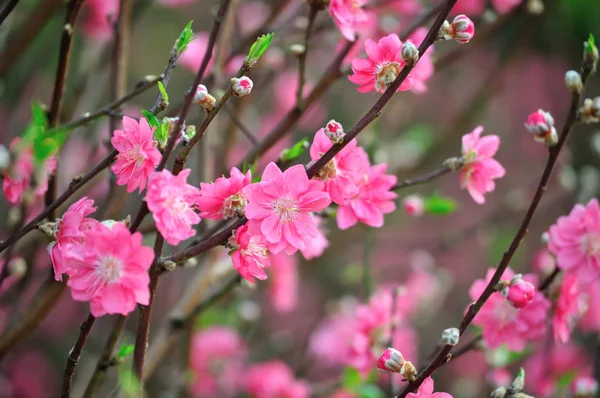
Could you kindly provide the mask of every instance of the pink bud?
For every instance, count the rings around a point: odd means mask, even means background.
[[[539,110],[529,115],[526,121],[525,126],[530,132],[534,134],[534,139],[538,142],[544,143],[548,146],[554,146],[558,141],[558,136],[554,124],[554,120],[550,113],[544,111],[540,109]]]
[[[197,86],[192,102],[195,104],[200,104],[209,111],[212,110],[216,101],[214,97],[208,93],[207,88],[201,84]]]
[[[592,377],[588,376],[580,376],[575,379],[571,385],[571,391],[575,398],[591,398],[595,396],[599,390],[598,383]]]
[[[522,279],[520,274],[517,274],[508,284],[501,292],[506,298],[508,302],[516,308],[522,308],[528,305],[533,299],[536,293],[536,287],[531,283]]]
[[[405,197],[403,201],[403,208],[406,214],[412,217],[420,217],[424,212],[424,203],[421,197],[417,195],[410,195]]]
[[[324,130],[325,134],[334,144],[342,142],[345,134],[342,125],[338,122],[332,119],[327,124]]]
[[[379,358],[377,362],[377,367],[380,371],[388,373],[397,373],[401,371],[404,361],[402,354],[394,348],[387,348]]]
[[[465,15],[457,15],[454,19],[451,25],[453,33],[452,38],[460,43],[467,43],[473,38],[475,31],[475,27],[473,21]]]
[[[253,82],[250,78],[246,76],[242,76],[241,78],[235,78],[235,77],[231,79],[233,94],[239,97],[249,95],[253,87]]]

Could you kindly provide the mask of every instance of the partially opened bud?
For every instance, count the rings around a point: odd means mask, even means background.
[[[446,345],[454,346],[458,344],[460,336],[460,332],[459,329],[455,328],[448,328],[443,331],[442,336],[442,342]]]
[[[593,100],[589,98],[585,99],[582,106],[579,110],[580,120],[584,123],[596,123],[600,121],[600,97],[593,98]]]
[[[541,109],[529,115],[526,121],[525,126],[528,130],[534,134],[534,140],[537,142],[543,143],[550,147],[555,145],[558,141],[558,135],[554,125],[554,120],[551,114]]]
[[[531,283],[522,279],[521,274],[516,274],[500,293],[506,297],[507,301],[516,308],[522,308],[528,305],[532,301],[536,293],[536,287]]]
[[[239,78],[235,77],[231,79],[232,88],[234,95],[239,97],[244,96],[250,94],[253,87],[253,82],[248,76],[243,76]]]
[[[453,31],[452,38],[456,41],[460,43],[467,43],[473,38],[475,31],[475,27],[473,21],[465,15],[457,15],[454,19],[451,25],[452,31]]]
[[[345,135],[343,127],[340,123],[332,119],[327,124],[324,130],[325,135],[335,144],[338,144],[342,142]]]
[[[419,217],[423,215],[425,206],[423,200],[420,196],[416,195],[410,195],[405,197],[402,203],[403,204],[403,208],[406,214],[412,217]]]
[[[415,44],[410,41],[406,41],[402,46],[401,51],[401,56],[408,66],[416,64],[419,58],[419,52]]]
[[[377,367],[380,371],[388,373],[399,373],[401,370],[404,363],[405,362],[401,353],[393,348],[387,348],[382,354],[379,358],[377,362]]]
[[[404,362],[400,370],[400,374],[404,377],[404,380],[408,380],[408,381],[412,382],[416,379],[418,374],[417,370],[413,364],[409,361],[404,361]]]
[[[209,111],[212,110],[216,101],[214,97],[208,93],[207,88],[201,84],[197,86],[192,102],[195,104],[199,104]]]
[[[592,377],[588,376],[580,376],[575,379],[571,385],[571,391],[575,398],[591,398],[596,396],[599,391],[599,387],[597,382]]]

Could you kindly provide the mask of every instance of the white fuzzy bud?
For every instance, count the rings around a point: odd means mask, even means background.
[[[442,342],[446,345],[454,346],[458,344],[460,336],[460,334],[459,329],[455,328],[448,328],[443,331],[442,336]]]
[[[580,75],[577,71],[573,70],[568,70],[565,75],[565,83],[567,87],[571,92],[575,94],[581,94],[583,87],[582,79]]]
[[[401,51],[401,55],[402,59],[406,62],[406,64],[410,66],[416,64],[419,58],[419,52],[415,44],[410,41],[406,41],[402,46]]]

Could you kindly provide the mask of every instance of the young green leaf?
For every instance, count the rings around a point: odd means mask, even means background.
[[[169,97],[163,84],[160,80],[158,83],[158,87],[164,101],[167,102],[169,101]]]
[[[359,398],[384,398],[385,396],[384,392],[377,386],[374,384],[365,384],[361,386],[355,391]]]
[[[437,194],[434,194],[430,197],[425,199],[424,207],[426,212],[430,214],[437,215],[446,215],[452,213],[457,209],[458,205],[453,199],[446,197],[441,196]]]
[[[291,147],[283,150],[280,155],[281,161],[287,162],[295,159],[301,155],[309,146],[309,142],[307,138],[304,138],[298,142]]]
[[[274,35],[274,33],[268,33],[270,34],[263,35],[257,38],[257,40],[253,43],[245,60],[246,64],[253,66],[267,50],[270,46]]]
[[[180,55],[186,50],[188,45],[190,44],[193,39],[193,32],[191,28],[193,21],[190,21],[181,33],[176,43],[176,47],[178,55]]]
[[[53,138],[49,137],[44,138],[40,137],[34,141],[33,150],[34,158],[37,164],[39,164],[53,155],[58,151],[59,147],[57,143]]]
[[[362,384],[362,379],[360,374],[358,370],[352,367],[345,367],[342,377],[342,387],[347,390],[352,391],[357,390]]]
[[[117,354],[116,353],[116,358],[120,360],[125,358],[130,355],[133,354],[135,347],[133,344],[122,344]]]

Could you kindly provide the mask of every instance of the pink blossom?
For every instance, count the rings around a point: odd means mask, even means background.
[[[185,50],[180,56],[178,62],[184,68],[194,73],[198,71],[202,63],[206,51],[208,47],[209,34],[206,32],[202,32],[196,34]],[[209,62],[205,74],[209,74],[212,67],[214,57],[212,57]]]
[[[384,220],[383,215],[390,213],[395,210],[396,206],[393,200],[397,197],[396,193],[389,190],[393,187],[397,180],[396,176],[385,174],[388,165],[385,163],[369,167],[364,170],[356,177],[355,184],[359,189],[359,193],[352,198],[345,204],[339,206],[337,214],[337,224],[340,229],[347,229],[354,225],[359,221],[373,227],[379,227],[383,226]]]
[[[115,130],[111,139],[111,143],[119,153],[115,163],[111,166],[111,170],[117,175],[117,185],[127,185],[127,192],[133,192],[137,187],[141,191],[145,188],[147,179],[154,170],[156,165],[160,162],[161,155],[156,147],[156,143],[153,139],[153,134],[156,127],[150,128],[145,118],[141,118],[139,122],[132,118],[124,116],[122,122],[123,126],[123,130]]]
[[[402,60],[401,53],[402,43],[396,34],[391,34],[380,39],[377,43],[370,39],[365,40],[365,48],[368,58],[355,58],[352,62],[352,70],[354,74],[349,76],[349,80],[358,85],[358,91],[364,93],[375,90],[382,93],[386,90],[387,86],[393,82],[405,65],[405,61]],[[400,86],[398,91],[406,91],[411,89],[413,84],[413,78],[411,73]]]
[[[548,247],[549,251],[556,256],[557,266],[566,272],[576,274],[580,281],[585,282],[597,278],[600,273],[600,208],[598,200],[594,198],[585,206],[578,204],[573,208],[569,215],[559,217],[556,223],[549,228],[550,241]]]
[[[93,200],[83,197],[69,207],[62,217],[56,221],[54,234],[55,242],[50,243],[48,246],[55,275],[55,280],[62,280],[62,274],[69,271],[62,252],[69,252],[71,245],[81,245],[85,244],[87,232],[98,222],[96,220],[86,217],[96,210]]]
[[[296,380],[290,368],[284,363],[277,360],[253,365],[245,371],[245,388],[247,393],[253,398],[279,398],[283,397],[290,398],[310,398],[310,387],[308,383],[300,380]]]
[[[238,213],[243,214],[247,202],[247,197],[241,190],[250,183],[252,178],[250,169],[245,175],[234,166],[230,172],[230,178],[223,177],[217,178],[214,183],[200,183],[200,196],[197,200],[197,206],[200,211],[200,217],[215,220],[231,218]]]
[[[427,92],[427,83],[434,74],[434,66],[432,57],[435,48],[431,45],[426,52],[420,56],[418,63],[412,68],[410,75],[413,79],[411,91],[416,94],[421,94]],[[409,36],[407,41],[411,41],[418,47],[423,41],[428,32],[428,28],[423,27],[418,28]]]
[[[522,351],[528,341],[541,339],[546,331],[545,320],[551,305],[541,292],[537,292],[533,300],[525,308],[517,309],[512,305],[499,293],[495,291],[483,306],[472,323],[481,327],[483,339],[488,347],[492,349],[497,348],[505,344],[513,351]],[[479,279],[474,282],[469,291],[470,298],[474,301],[478,299],[496,270],[490,267],[487,272],[485,280]],[[509,267],[502,276],[502,280],[511,279],[515,275]],[[536,285],[535,275],[523,275],[523,279]]]
[[[205,397],[224,396],[234,396],[240,388],[240,383],[236,383],[238,376],[243,370],[242,368],[247,355],[247,347],[236,331],[228,327],[213,326],[199,331],[193,336],[191,347],[190,364],[193,376],[192,390],[196,395]]]
[[[235,250],[232,255],[232,261],[235,268],[241,276],[250,282],[254,284],[254,277],[260,280],[267,280],[267,275],[263,269],[271,266],[271,261],[267,244],[259,229],[255,227],[255,223],[247,223],[236,230],[234,235],[229,240],[230,244]]]
[[[260,222],[260,230],[270,244],[270,248],[275,254],[284,251],[287,255],[292,254],[298,250],[305,250],[308,240],[318,238],[318,231],[314,221],[309,213],[324,210],[332,201],[324,190],[324,185],[321,181],[309,180],[303,165],[292,166],[283,173],[274,163],[269,163],[264,171],[261,182],[246,186],[243,191],[247,196],[249,201],[245,211],[247,219]]]
[[[364,151],[357,148],[357,142],[354,138],[319,172],[318,178],[322,180],[329,195],[332,201],[340,205],[346,204],[348,200],[359,193],[359,189],[353,181],[359,172],[368,167],[368,160]],[[315,161],[324,155],[333,145],[332,141],[326,136],[323,127],[316,132],[312,145],[310,149],[311,160]]]
[[[367,4],[367,0],[331,0],[329,3],[329,12],[334,21],[335,24],[346,39],[353,42],[356,38],[356,30],[363,24],[367,23],[369,19],[366,11],[362,7]]]
[[[271,258],[271,283],[269,287],[269,297],[274,310],[280,313],[287,313],[296,309],[298,305],[299,299],[298,290],[299,286],[298,261],[297,257],[287,255],[283,253],[273,254]]]
[[[584,290],[587,297],[588,306],[588,311],[585,312],[580,320],[579,326],[583,332],[595,332],[600,331],[600,311],[594,309],[600,308],[600,281],[597,279],[585,284],[581,284],[580,288]]]
[[[314,356],[318,358],[320,363],[332,367],[342,367],[348,363],[348,356],[346,355],[351,345],[357,326],[357,322],[354,310],[344,312],[334,313],[324,320],[315,330],[311,335],[309,342],[309,352]]]
[[[431,377],[427,377],[423,382],[416,393],[409,393],[406,398],[452,398],[451,394],[440,392],[434,393],[434,382]]]
[[[312,260],[312,259],[320,257],[328,246],[329,246],[329,242],[323,230],[322,218],[312,215],[312,217],[317,227],[317,236],[307,242],[305,249],[301,251],[302,256],[307,260]]]
[[[107,314],[119,314],[126,315],[133,311],[137,304],[147,305],[149,301],[149,278],[148,271],[155,256],[151,247],[142,246],[142,236],[139,232],[132,235],[123,223],[115,223],[111,228],[101,223],[97,223],[87,232],[85,244],[81,246],[75,246],[68,252],[67,261],[70,277],[66,284],[71,287],[72,298],[77,301],[90,301],[90,310],[93,316],[98,317]]]
[[[587,298],[578,284],[576,276],[568,273],[563,279],[557,300],[552,320],[552,324],[554,333],[554,337],[556,341],[560,341],[564,343],[568,342],[571,332],[580,316],[587,311]]]
[[[89,0],[84,2],[84,17],[82,23],[82,30],[83,34],[97,40],[106,40],[110,38],[114,35],[114,29],[112,23],[118,20],[119,10],[119,0]]]
[[[483,131],[483,127],[479,126],[470,133],[462,136],[462,152],[464,163],[461,169],[460,176],[460,180],[462,188],[466,188],[476,203],[481,204],[485,202],[484,193],[491,192],[495,189],[494,179],[500,178],[505,175],[505,170],[493,157],[496,153],[500,144],[500,140],[498,136],[494,135],[489,135],[481,138],[480,136]]]
[[[168,243],[172,245],[176,245],[185,240],[195,235],[195,231],[191,226],[199,223],[201,219],[195,211],[195,205],[200,195],[200,190],[192,185],[187,184],[187,179],[192,169],[185,169],[175,176],[168,170],[153,173],[148,180],[148,190],[145,199],[149,209],[151,211],[158,230]]]

